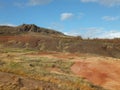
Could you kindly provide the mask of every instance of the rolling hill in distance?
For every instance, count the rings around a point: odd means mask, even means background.
[[[14,27],[6,26],[0,26],[0,42],[5,44],[5,46],[10,46],[22,48],[34,49],[46,51],[70,52],[73,53],[77,52],[80,53],[89,53],[101,55],[105,56],[109,56],[113,57],[120,58],[120,39],[116,38],[118,39],[82,39],[82,37],[78,36],[69,36],[57,31],[44,28],[41,28],[33,24],[25,24],[18,26]]]

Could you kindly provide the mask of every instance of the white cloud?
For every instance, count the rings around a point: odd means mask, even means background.
[[[92,38],[110,38],[108,39],[116,38],[120,38],[120,31],[118,30],[107,30],[104,28],[94,27],[88,27],[90,28],[85,28],[81,29],[84,30],[85,34],[81,34],[84,36],[82,37],[89,38],[87,37]]]
[[[82,30],[83,32],[81,35],[85,38],[95,38],[99,36],[99,34],[100,36],[103,30],[104,32],[104,29],[103,28],[93,27],[90,27],[86,28],[80,28],[81,32]]]
[[[64,21],[65,20],[70,19],[75,15],[72,13],[62,13],[61,16],[61,20]]]
[[[101,18],[106,21],[114,21],[119,19],[119,17],[117,15],[116,17],[110,16],[105,16]]]
[[[0,26],[13,26],[13,27],[17,25],[14,24],[6,23],[2,23],[4,24],[0,24]]]
[[[118,5],[116,6],[120,5],[120,0],[81,0],[81,2],[88,3],[88,2],[92,2],[99,3],[106,6],[114,6]]]
[[[97,0],[81,0],[81,2],[86,2],[84,3],[89,2],[97,2]]]
[[[79,36],[81,34],[74,32],[62,32],[66,35],[73,36]]]
[[[109,39],[116,38],[120,38],[120,31],[116,31],[112,30],[107,32],[101,33],[103,34],[99,37],[102,38],[111,38]]]
[[[106,38],[111,39],[116,38],[120,38],[120,31],[118,30],[106,30],[105,28],[99,27],[89,27],[87,28],[82,28],[74,30],[68,31],[70,32],[65,32],[66,35],[75,36],[79,36],[79,35],[83,37],[84,38],[104,38],[102,39]]]
[[[53,1],[51,0],[29,0],[28,5],[32,6],[41,5],[49,4],[49,3]]]
[[[48,4],[54,0],[29,0],[25,1],[15,2],[14,5],[20,7],[31,6],[35,6]]]

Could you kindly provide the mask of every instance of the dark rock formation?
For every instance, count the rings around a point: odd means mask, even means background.
[[[16,27],[6,26],[0,26],[0,35],[13,35],[25,33],[29,32],[33,32],[46,35],[53,35],[51,34],[58,35],[65,35],[62,33],[54,30],[42,28],[37,26],[33,24],[24,24]]]

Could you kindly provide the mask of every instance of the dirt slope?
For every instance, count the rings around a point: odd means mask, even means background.
[[[75,63],[71,68],[71,69],[73,72],[74,73],[80,76],[85,78],[91,82],[95,84],[103,87],[107,89],[114,90],[120,90],[120,60],[114,60],[110,58],[101,58],[91,57],[93,58],[88,58],[84,60],[80,60],[75,62]]]

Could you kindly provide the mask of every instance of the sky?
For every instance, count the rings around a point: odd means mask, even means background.
[[[120,0],[0,0],[0,25],[4,25],[15,26],[23,24],[35,24],[38,26],[53,29],[64,33],[68,35],[78,36],[79,35],[83,37],[84,38],[120,38]]]

